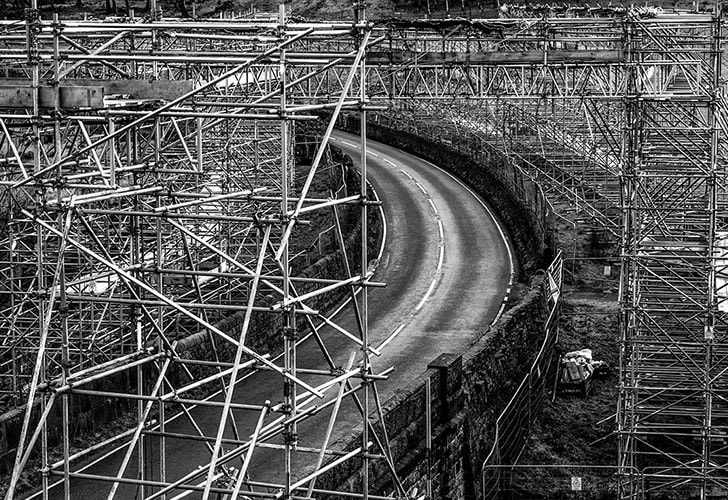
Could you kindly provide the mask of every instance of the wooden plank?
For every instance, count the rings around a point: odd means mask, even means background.
[[[96,109],[103,108],[104,104],[103,100],[104,92],[103,86],[78,86],[74,87],[60,87],[60,108],[65,109],[74,109],[87,108]],[[33,107],[33,97],[32,90],[29,85],[19,86],[8,85],[6,80],[0,86],[0,108],[22,108],[29,109]],[[43,86],[39,90],[39,107],[44,108],[54,108],[55,95],[53,87]]]
[[[125,80],[87,79],[71,79],[62,81],[60,87],[61,109],[75,109],[84,108],[99,109],[104,107],[104,96],[117,95],[125,96],[130,99],[156,100],[169,101],[177,98],[191,91],[193,87],[193,81],[167,81]],[[27,80],[7,79],[0,82],[0,108],[32,108],[33,103],[32,99],[31,82]],[[54,104],[54,92],[53,87],[43,84],[40,88],[40,107],[45,108],[52,108]]]

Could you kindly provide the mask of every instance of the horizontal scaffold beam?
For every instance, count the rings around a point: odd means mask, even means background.
[[[435,52],[421,53],[410,51],[369,51],[367,57],[367,63],[377,65],[390,65],[407,63],[416,60],[418,65],[422,66],[435,65],[509,65],[516,66],[526,64],[537,64],[564,63],[572,64],[597,63],[610,63],[615,64],[623,62],[626,58],[621,50],[585,50],[545,49],[543,50],[518,51],[466,52]]]

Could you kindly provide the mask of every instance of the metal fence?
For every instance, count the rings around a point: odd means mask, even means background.
[[[550,464],[546,465],[489,465],[490,470],[497,473],[500,482],[497,493],[498,498],[506,499],[527,498],[533,495],[534,490],[538,491],[538,498],[543,500],[552,499],[560,499],[598,500],[617,497],[617,478],[620,471],[619,466],[598,465]],[[635,495],[622,497],[634,500],[641,500],[645,497],[636,491]],[[639,478],[639,473],[634,469],[633,474]]]
[[[482,466],[482,492],[484,500],[498,498],[507,478],[503,464],[515,464],[524,450],[533,423],[537,417],[546,393],[547,384],[553,380],[555,364],[555,345],[558,339],[558,318],[560,309],[563,271],[563,259],[560,251],[546,271],[548,283],[548,305],[549,313],[545,326],[545,336],[540,349],[529,370],[511,399],[496,421],[494,442],[490,452]]]

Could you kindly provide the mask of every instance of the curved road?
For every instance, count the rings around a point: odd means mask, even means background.
[[[371,182],[383,202],[387,225],[386,247],[372,281],[386,281],[388,287],[369,289],[369,317],[371,344],[377,346],[386,345],[381,356],[372,359],[375,374],[391,366],[397,367],[388,380],[377,385],[383,402],[423,372],[429,362],[444,352],[464,352],[476,338],[477,332],[488,326],[499,313],[513,274],[512,258],[503,233],[487,208],[473,193],[448,174],[425,161],[383,144],[369,141],[368,171]],[[175,479],[197,466],[207,462],[209,454],[201,442],[167,439],[167,480]],[[277,403],[281,389],[278,380],[272,385],[270,373],[260,372],[249,377],[238,385],[233,402],[262,403],[268,398]],[[282,450],[272,447],[255,451],[249,472],[251,478],[277,483],[281,479]],[[328,410],[299,425],[299,446],[320,447],[329,416]],[[347,438],[361,418],[349,397],[342,404],[332,440]],[[346,365],[350,352],[357,349],[352,342],[328,328],[321,332],[338,365]],[[72,483],[72,498],[106,498],[108,483],[74,479]],[[311,339],[298,348],[298,367],[327,369],[319,349]],[[114,475],[124,455],[117,452],[85,468],[84,473]],[[193,411],[196,421],[208,435],[215,435],[219,412],[197,408]],[[359,137],[337,132],[332,141],[358,162]],[[252,432],[258,413],[240,411],[235,415],[241,435],[246,436]],[[335,317],[337,323],[352,332],[356,330],[351,306],[346,306]],[[316,456],[302,452],[294,456],[299,478],[309,470]],[[195,434],[188,422],[178,419],[167,425],[167,431]],[[122,484],[116,498],[135,498],[135,487]],[[135,456],[126,472],[126,477],[137,474]],[[145,466],[156,478],[158,459]],[[62,488],[51,489],[51,497],[62,498]],[[321,383],[321,377],[307,379]],[[150,449],[156,440],[149,439]]]

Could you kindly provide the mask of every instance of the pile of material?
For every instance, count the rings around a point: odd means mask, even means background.
[[[559,380],[560,392],[565,395],[580,394],[586,397],[591,389],[591,381],[595,373],[598,374],[605,371],[607,368],[606,362],[593,360],[591,349],[580,349],[582,350],[568,352],[561,358]]]

